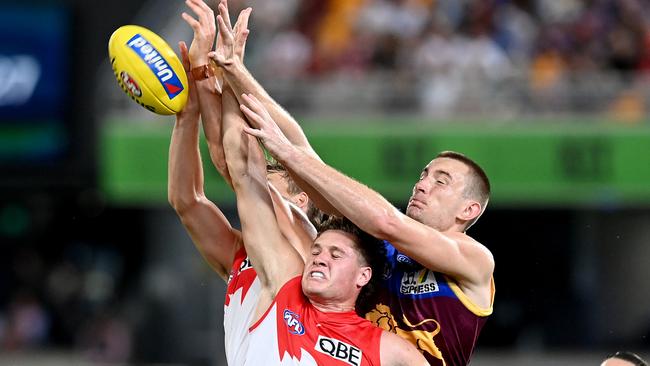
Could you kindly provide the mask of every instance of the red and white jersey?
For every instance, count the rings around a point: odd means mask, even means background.
[[[259,279],[248,258],[245,249],[242,247],[236,254],[228,281],[227,290],[224,305],[224,336],[226,357],[228,365],[235,366],[244,364],[248,353],[249,337],[249,328],[253,321],[253,317],[257,306],[261,289],[261,285]]]
[[[313,306],[302,292],[301,276],[297,276],[286,283],[277,294],[275,300],[267,311],[250,329],[249,341],[244,363],[228,363],[232,366],[242,365],[253,366],[297,365],[306,366],[326,365],[331,366],[380,366],[380,345],[382,330],[374,326],[368,321],[358,316],[354,311],[331,313],[321,312]]]

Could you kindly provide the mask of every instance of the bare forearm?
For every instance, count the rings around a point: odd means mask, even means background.
[[[169,152],[168,171],[168,198],[170,203],[177,211],[181,211],[189,205],[196,201],[198,196],[203,194],[203,173],[200,154],[198,145],[199,133],[199,127],[198,116],[194,117],[187,117],[177,117],[172,134]]]
[[[286,241],[280,231],[267,185],[264,157],[256,140],[243,133],[244,118],[231,118],[224,114],[224,146],[228,165],[237,199],[237,206],[242,229],[243,242],[250,258],[254,264],[263,286],[273,292],[280,287],[289,276],[293,276],[301,271],[302,260],[298,254]]]
[[[226,218],[216,206],[205,197],[203,190],[203,174],[200,154],[198,145],[199,135],[199,128],[198,115],[178,117],[172,133],[169,155],[168,172],[168,197],[170,203],[178,215],[196,247],[213,269],[224,279],[232,261],[234,251],[237,245],[237,235],[232,229]]]
[[[305,192],[306,192],[309,198],[313,202],[316,207],[325,213],[336,216],[342,216],[338,209],[331,204],[317,189],[312,186],[307,182],[299,175],[294,172],[291,168],[285,167],[296,184]],[[322,161],[319,158],[318,161]]]
[[[215,81],[214,77],[197,82],[198,97],[200,102],[201,117],[204,131],[212,163],[223,178],[230,186],[232,186],[230,177],[225,159],[222,142],[222,96],[215,89],[214,85]]]
[[[368,187],[341,173],[335,169],[316,159],[303,149],[293,146],[285,146],[284,150],[277,154],[276,158],[285,166],[299,176],[303,181],[316,190],[342,215],[348,218],[365,231],[380,238],[384,234],[380,224],[388,217],[398,214],[397,209],[379,194]]]
[[[271,97],[261,85],[255,79],[241,62],[234,62],[224,68],[224,75],[232,88],[240,103],[242,93],[252,93],[262,102],[282,131],[292,144],[306,148],[309,153],[317,156],[311,147],[302,129],[295,119]]]
[[[320,158],[310,145],[302,129],[296,120],[269,95],[263,87],[259,84],[242,63],[236,60],[231,64],[227,65],[223,68],[224,75],[238,100],[239,103],[242,103],[241,95],[245,93],[250,93],[255,95],[264,106],[282,132],[293,145],[301,147],[305,151],[319,161]],[[288,169],[291,177],[301,189],[305,191],[316,206],[321,210],[329,214],[340,216],[339,211],[333,206],[322,196],[318,190],[313,188],[298,175]]]

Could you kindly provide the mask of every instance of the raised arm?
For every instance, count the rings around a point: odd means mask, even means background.
[[[211,266],[225,281],[236,252],[241,242],[239,232],[233,228],[218,207],[205,196],[203,188],[204,179],[198,141],[199,137],[199,103],[196,93],[196,85],[190,72],[188,51],[185,42],[179,44],[184,67],[188,77],[189,97],[185,108],[177,114],[170,145],[168,167],[168,200],[177,213],[195,245],[199,251]]]
[[[291,143],[302,148],[316,159],[321,160],[309,143],[302,129],[295,119],[270,96],[266,91],[255,79],[245,66],[242,57],[238,57],[239,42],[237,24],[234,30],[230,25],[227,0],[220,0],[219,10],[221,22],[216,22],[219,28],[220,40],[224,43],[215,52],[211,52],[210,56],[215,63],[220,66],[228,83],[237,97],[239,102],[242,103],[241,97],[242,93],[250,93],[255,95],[265,107]],[[309,196],[318,208],[325,212],[335,215],[340,215],[338,211],[316,190],[302,180],[299,174],[295,174],[290,167],[286,169],[293,179]]]
[[[259,276],[263,289],[257,309],[266,309],[271,303],[280,287],[288,280],[302,272],[304,264],[298,252],[290,245],[281,232],[275,215],[266,177],[266,164],[263,153],[256,139],[250,137],[243,132],[245,121],[240,113],[225,113],[224,118],[224,146],[226,154],[226,159],[237,198],[237,207],[241,223],[243,240],[249,257]],[[238,102],[227,87],[224,91],[224,101]]]
[[[195,245],[207,261],[222,278],[226,279],[235,253],[241,246],[241,234],[239,230],[233,229],[221,211],[205,196],[202,166],[198,143],[199,135],[199,110],[202,116],[204,129],[213,163],[226,181],[232,186],[226,163],[222,140],[222,115],[234,115],[237,119],[240,112],[238,103],[231,92],[223,98],[215,87],[216,77],[212,77],[196,81],[190,71],[193,66],[207,64],[207,53],[211,50],[214,39],[214,14],[202,1],[189,0],[188,4],[197,16],[198,21],[184,12],[183,17],[194,30],[194,38],[188,54],[187,47],[182,42],[181,51],[184,66],[190,82],[190,98],[183,112],[179,113],[172,136],[170,147],[168,195],[170,201],[190,235]],[[280,194],[274,191],[273,199],[275,212],[281,225],[281,231],[302,254],[305,250],[305,238],[312,238],[314,228],[302,228],[303,220],[296,220],[295,215],[285,203]],[[251,8],[242,11],[235,27],[235,53],[243,58],[245,42],[248,34],[247,23]]]
[[[201,0],[189,0],[185,2],[195,15],[196,19],[187,13],[182,13],[182,18],[189,24],[193,31],[193,40],[189,52],[191,68],[197,73],[198,79],[195,80],[204,131],[208,145],[210,156],[214,166],[227,183],[232,186],[225,159],[222,143],[221,118],[222,114],[222,105],[221,90],[217,88],[217,75],[215,75],[216,68],[209,62],[208,53],[213,50],[216,34],[215,20],[213,11]]]
[[[376,237],[388,240],[400,250],[429,269],[447,274],[466,283],[467,287],[488,285],[494,264],[490,253],[481,245],[462,233],[443,233],[408,217],[393,206],[377,192],[332,168],[302,149],[290,143],[253,95],[245,95],[242,108],[254,128],[245,128],[246,132],[261,139],[267,149],[279,162],[295,171],[303,180],[316,189],[340,212],[363,230]]]
[[[279,105],[253,77],[244,65],[243,60],[234,53],[224,48],[223,52],[218,52],[211,53],[211,57],[217,64],[223,68],[225,77],[238,98],[243,92],[255,94],[269,111],[269,112],[292,143],[305,148],[315,155],[316,155],[299,125],[291,115]],[[219,32],[223,32],[227,47],[232,42],[233,36],[233,30],[230,25],[227,0],[221,0],[219,6],[219,12],[224,22],[224,28],[219,27]]]

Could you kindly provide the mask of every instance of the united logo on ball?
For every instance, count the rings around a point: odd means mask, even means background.
[[[159,36],[146,28],[134,25],[127,25],[119,28],[113,33],[109,41],[109,55],[114,73],[118,83],[127,95],[144,108],[158,114],[168,115],[178,113],[185,106],[187,99],[187,78],[181,62],[169,45]]]

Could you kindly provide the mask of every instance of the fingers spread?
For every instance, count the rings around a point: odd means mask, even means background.
[[[246,30],[245,30],[239,34],[236,40],[236,47],[235,51],[238,56],[243,60],[244,59],[245,47],[248,36],[250,32],[247,28]]]
[[[236,34],[241,31],[247,29],[248,25],[249,16],[252,9],[252,8],[249,7],[241,11],[233,29]]]
[[[186,0],[185,2],[192,10],[196,14],[199,19],[200,25],[206,26],[212,29],[216,28],[215,27],[214,22],[214,12],[201,0]]]
[[[187,6],[191,8],[194,13],[196,14],[199,19],[201,19],[204,17],[205,13],[201,7],[195,2],[191,0],[186,0],[185,2]]]
[[[182,17],[190,26],[195,32],[199,32],[200,30],[200,23],[187,13],[183,12],[181,15]]]
[[[217,17],[217,22],[219,27],[219,31],[222,37],[223,37],[223,42],[228,41],[232,42],[233,37],[231,31],[226,24],[223,17],[219,14]]]
[[[252,7],[249,7],[240,12],[240,13],[239,17],[237,21],[237,25],[241,23],[240,28],[241,30],[245,30],[248,29],[248,25],[250,16],[252,11]]]
[[[223,17],[227,26],[228,30],[232,31],[232,27],[230,19],[226,1],[222,0],[218,7],[220,15]]]

